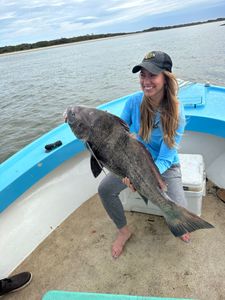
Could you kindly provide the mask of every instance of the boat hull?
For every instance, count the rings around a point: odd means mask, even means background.
[[[0,267],[0,276],[5,277],[14,270],[46,237],[83,203],[97,192],[98,183],[104,175],[94,179],[90,169],[89,154],[85,149],[83,144],[75,138],[67,124],[63,124],[25,148],[0,166],[1,179],[0,200],[0,233],[1,237],[0,244],[0,251],[3,258]],[[198,107],[186,106],[187,128],[179,150],[182,153],[202,154],[206,165],[206,176],[219,187],[225,188],[225,110],[224,106],[225,96],[225,90],[206,87],[201,85],[201,91],[204,91],[204,101],[205,105],[213,99],[205,97],[214,91],[217,106],[222,100],[222,107],[214,114],[210,113],[213,104],[209,103],[211,108],[205,110],[203,103]],[[119,116],[125,104],[127,96],[103,105],[99,109],[106,110]],[[62,146],[48,153],[44,152],[44,146],[59,139],[63,142]],[[194,92],[190,86],[190,93]]]

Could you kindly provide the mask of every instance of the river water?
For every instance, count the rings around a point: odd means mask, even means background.
[[[0,56],[0,106],[1,110],[0,127],[0,162],[2,162],[30,142],[57,126],[63,122],[62,114],[68,105],[81,103],[87,105],[96,106],[100,104],[139,90],[138,75],[131,72],[132,67],[141,61],[145,54],[151,50],[159,50],[167,52],[172,58],[174,66],[173,71],[178,77],[184,80],[195,81],[203,83],[208,82],[218,85],[225,85],[225,26],[219,26],[224,22],[216,22],[193,26],[167,30],[116,37],[108,39],[95,40],[27,52],[21,52]]]

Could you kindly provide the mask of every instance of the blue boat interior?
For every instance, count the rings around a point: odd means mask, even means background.
[[[25,147],[0,165],[0,213],[5,209],[22,194],[42,178],[67,160],[81,152],[85,149],[84,144],[76,138],[66,123],[63,124],[52,130]],[[206,133],[225,138],[225,88],[223,87],[194,83],[181,87],[179,91],[179,98],[184,104],[187,122],[186,130],[188,130]],[[126,101],[129,95],[98,106],[98,109],[105,110],[118,116],[120,116]],[[50,151],[46,151],[45,145],[54,143],[59,140],[62,142],[61,146],[55,148]]]

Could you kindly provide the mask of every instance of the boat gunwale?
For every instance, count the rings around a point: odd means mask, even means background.
[[[25,147],[0,165],[1,178],[0,185],[0,213],[5,209],[22,194],[33,185],[64,162],[76,155],[82,152],[85,148],[83,142],[79,141],[73,134],[68,125],[64,123],[55,128]],[[225,139],[225,115],[222,120],[217,114],[209,116],[204,114],[204,107],[191,108],[189,106],[185,111],[187,122],[186,130],[200,132],[214,135]],[[102,104],[97,107],[98,108],[119,116],[126,101],[131,96],[142,92],[140,91],[128,95]],[[193,83],[192,85],[186,86],[185,85],[180,88],[181,91],[190,89],[190,92],[193,88],[197,89],[198,87],[208,93],[212,90],[221,90],[225,92],[225,88],[216,86],[199,84]],[[54,142],[59,139],[62,140],[63,145],[48,153],[44,152],[44,147],[46,144]]]

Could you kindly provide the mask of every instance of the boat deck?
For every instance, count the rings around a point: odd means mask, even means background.
[[[225,204],[216,197],[213,185],[208,181],[207,186],[207,196],[203,199],[202,217],[211,223],[215,225],[215,229],[197,231],[193,233],[191,243],[187,244],[176,238],[170,233],[162,217],[139,213],[128,212],[127,216],[130,226],[134,233],[127,245],[122,256],[115,260],[111,257],[110,250],[111,244],[115,237],[116,230],[106,214],[97,195],[87,201],[73,213],[47,238],[41,244],[13,273],[28,270],[33,273],[33,280],[29,286],[19,292],[8,295],[6,299],[26,300],[40,299],[48,290],[59,290],[104,293],[167,297],[222,300],[225,294],[224,280],[225,276],[224,242],[225,222]]]

